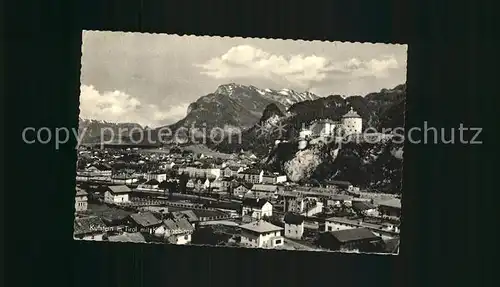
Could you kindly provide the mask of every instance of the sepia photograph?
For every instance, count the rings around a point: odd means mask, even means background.
[[[399,253],[402,207],[403,145],[407,140],[405,124],[407,44],[360,43],[274,39],[134,33],[99,31],[82,31],[82,46],[80,96],[75,197],[74,239],[79,240],[211,246],[233,248],[256,248],[294,251],[339,252],[395,255]]]

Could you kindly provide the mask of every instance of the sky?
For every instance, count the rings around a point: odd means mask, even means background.
[[[203,96],[213,92],[222,84],[235,83],[254,86],[263,89],[291,89],[298,92],[309,91],[321,96],[336,94],[347,96],[368,94],[385,88],[389,89],[406,82],[407,45],[360,43],[283,40],[230,37],[184,36],[161,34],[83,31],[80,107],[80,117],[111,122],[132,122],[154,127],[170,124],[182,119],[186,114],[188,105]]]

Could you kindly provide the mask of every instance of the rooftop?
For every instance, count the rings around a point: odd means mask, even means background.
[[[94,215],[101,217],[103,220],[108,221],[120,220],[124,219],[129,216],[133,212],[123,210],[123,209],[109,207],[105,205],[93,204],[89,204],[88,207],[88,212],[89,212]]]
[[[130,193],[131,191],[131,189],[125,185],[117,185],[115,186],[108,186],[109,191],[112,193],[117,194]]]
[[[366,228],[356,228],[354,229],[349,229],[334,231],[330,232],[332,236],[338,240],[338,241],[343,243],[351,241],[355,241],[365,239],[373,239],[380,238],[377,236],[368,229]]]
[[[355,111],[354,111],[352,107],[351,107],[349,111],[350,112],[348,112],[342,117],[345,118],[361,118],[359,114]]]
[[[259,220],[254,222],[243,225],[240,226],[241,229],[249,230],[254,232],[261,233],[267,233],[271,232],[280,231],[284,229],[282,228],[274,225],[263,220]]]
[[[207,204],[207,207],[222,209],[233,210],[238,210],[238,212],[241,208],[241,204],[237,203],[230,202],[215,202]]]
[[[190,224],[188,220],[184,218],[178,218],[176,219],[168,219],[163,221],[163,222],[167,229],[168,230],[181,233],[194,231],[194,227]]]
[[[222,216],[226,216],[227,214],[221,211],[215,210],[194,209],[193,209],[192,211],[198,219],[199,218],[213,217]]]
[[[389,207],[401,209],[401,200],[396,198],[392,199],[385,201],[379,203],[380,206],[384,206]]]
[[[245,174],[260,175],[260,174],[262,171],[263,170],[253,169],[255,168],[251,168],[240,172],[240,174]]]
[[[298,214],[292,213],[287,213],[286,215],[285,213],[284,219],[285,223],[289,224],[298,225],[302,224],[304,221],[304,217]]]
[[[158,185],[160,182],[159,181],[155,179],[152,179],[144,183],[144,185]]]
[[[264,199],[254,198],[244,198],[242,204],[243,206],[255,208],[262,208],[268,201]]]
[[[237,188],[240,186],[242,186],[246,188],[247,189],[252,189],[253,185],[252,183],[250,183],[242,182],[238,184],[234,187]]]
[[[399,238],[390,238],[392,239],[388,239],[384,240],[384,251],[390,253],[397,253],[397,249],[399,248],[400,240]]]
[[[369,202],[361,201],[356,201],[352,203],[352,207],[357,210],[362,211],[368,210],[375,209],[375,206]]]
[[[103,221],[98,217],[94,216],[90,217],[84,218],[79,218],[75,219],[74,224],[74,234],[76,235],[80,235],[94,233],[104,230],[105,225]]]
[[[85,196],[89,194],[82,189],[78,187],[76,187],[76,196]]]
[[[264,184],[254,184],[252,188],[250,188],[254,191],[274,192],[275,192],[279,189],[278,188],[276,185]]]
[[[162,221],[158,219],[150,212],[144,212],[146,213],[141,213],[131,214],[130,217],[134,222],[143,227],[148,227],[161,224]]]
[[[193,222],[198,221],[198,218],[195,213],[191,210],[185,210],[183,211],[176,211],[171,213],[174,218],[186,218],[189,222]]]

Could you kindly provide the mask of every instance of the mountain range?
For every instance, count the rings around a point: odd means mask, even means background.
[[[309,92],[298,92],[287,89],[278,90],[266,89],[262,89],[252,86],[248,86],[231,83],[217,87],[215,92],[209,94],[201,97],[195,102],[188,105],[187,115],[182,119],[169,127],[173,130],[175,130],[181,127],[200,127],[202,124],[208,128],[218,127],[228,129],[233,128],[246,129],[251,127],[258,121],[266,107],[271,104],[276,105],[280,110],[285,111],[292,105],[303,101],[319,99],[321,97]]]
[[[83,136],[82,143],[96,143],[96,144],[101,142],[101,132],[104,133],[104,140],[108,140],[112,134],[116,136],[114,137],[120,136],[122,140],[126,142],[128,139],[128,131],[135,129],[138,130],[143,130],[149,127],[143,127],[139,124],[135,123],[116,123],[99,120],[87,119],[79,118],[79,134],[86,132]],[[121,131],[121,135],[119,134]]]
[[[190,128],[195,127],[199,128],[204,127],[208,129],[217,127],[229,130],[233,128],[242,129],[247,129],[253,126],[258,121],[266,107],[271,104],[276,105],[280,110],[285,111],[292,105],[303,101],[319,99],[321,97],[309,92],[298,92],[287,89],[276,90],[270,89],[260,89],[256,87],[230,83],[231,84],[220,85],[214,92],[203,96],[188,106],[187,113],[184,118],[173,124],[166,126],[174,132],[181,127]],[[141,128],[140,124],[132,123],[111,123],[88,119],[80,119],[80,130],[85,127],[89,128],[84,138],[84,142],[92,142],[99,141],[100,131],[103,128],[109,128],[118,130],[118,128]],[[157,140],[156,135],[152,134],[152,139]],[[163,127],[155,128],[157,131]],[[131,135],[134,139],[137,135]]]
[[[307,124],[316,119],[326,118],[334,120],[339,120],[341,116],[347,112],[350,107],[354,108],[363,119],[365,129],[369,127],[398,126],[404,119],[404,101],[406,93],[406,84],[400,85],[392,89],[386,89],[363,96],[354,96],[346,97],[339,95],[332,95],[325,97],[321,97],[309,92],[298,92],[287,89],[278,90],[266,89],[260,89],[256,87],[231,83],[218,87],[214,92],[201,97],[189,105],[185,117],[172,125],[167,126],[173,133],[180,128],[204,127],[208,130],[215,127],[221,128],[227,131],[236,128],[242,132],[243,143],[227,145],[227,140],[218,145],[207,143],[211,147],[224,152],[231,152],[254,149],[258,150],[276,139],[276,135],[268,134],[269,141],[260,139],[260,144],[255,145],[255,134],[259,128],[258,124],[268,120],[273,116],[273,124],[280,122],[287,126],[287,137],[293,137],[297,135],[303,122]],[[102,121],[80,119],[80,129],[87,128],[83,142],[99,142],[100,132],[103,128],[108,128],[114,131],[120,129],[148,129],[136,123],[110,123]],[[151,137],[154,141],[158,141],[157,132],[161,127],[152,130]],[[264,154],[269,150],[269,146],[258,153]],[[122,141],[127,141],[123,134]]]

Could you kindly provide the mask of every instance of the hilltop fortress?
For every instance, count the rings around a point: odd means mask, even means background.
[[[350,111],[343,116],[340,121],[335,121],[328,119],[323,119],[317,120],[311,123],[309,127],[303,127],[299,134],[299,138],[305,140],[313,138],[322,137],[347,136],[353,134],[358,134],[362,133],[362,119],[356,111],[351,107]]]

